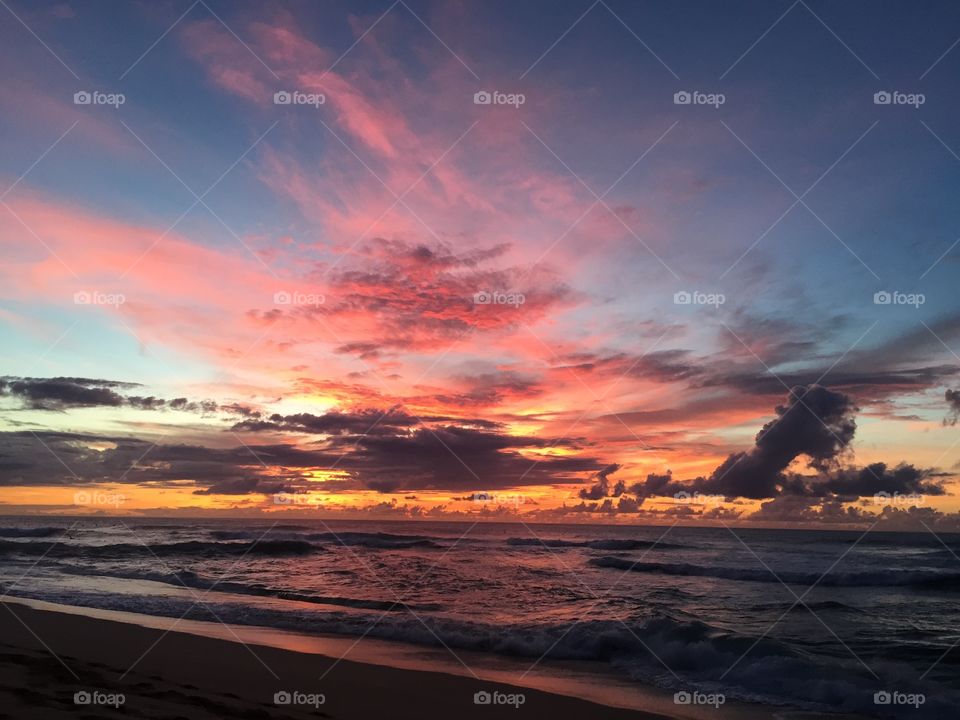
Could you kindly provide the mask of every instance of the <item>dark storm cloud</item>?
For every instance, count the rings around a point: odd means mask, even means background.
[[[606,466],[596,474],[596,482],[589,488],[584,488],[579,491],[579,498],[587,500],[599,500],[610,495],[609,476],[621,468],[620,464],[613,463]],[[616,498],[623,494],[625,488],[621,480],[616,486],[613,494]]]
[[[651,496],[664,496],[688,489],[688,486],[680,483],[674,483],[672,475],[669,470],[667,473],[661,474],[652,473],[648,475],[643,483],[637,483],[630,487],[629,491],[641,500]]]
[[[785,496],[852,499],[883,493],[942,495],[944,476],[928,469],[920,469],[905,463],[891,467],[881,462],[859,468],[844,466],[841,461],[847,455],[856,430],[854,415],[857,407],[848,395],[815,385],[793,387],[785,403],[775,408],[777,417],[762,428],[750,450],[730,454],[709,476],[683,481],[675,480],[670,473],[648,475],[645,481],[631,486],[630,491],[640,499],[652,496],[669,496],[681,492],[698,492],[736,498],[764,499]],[[798,458],[805,459],[809,468],[817,472],[811,476],[791,473],[786,470]]]
[[[130,406],[145,410],[157,410],[163,408],[167,402],[163,399],[154,397],[154,396],[145,397],[135,396],[130,396],[126,398],[127,402]]]
[[[334,434],[306,448],[285,443],[245,444],[236,447],[216,448],[195,445],[154,443],[145,439],[69,433],[20,431],[0,433],[0,485],[81,484],[91,482],[120,482],[164,486],[193,482],[203,494],[277,492],[275,488],[343,490],[368,489],[385,492],[443,489],[467,491],[582,481],[585,476],[602,471],[610,466],[593,457],[524,456],[521,451],[555,446],[574,447],[578,441],[568,438],[545,439],[507,435],[475,428],[451,426],[408,428],[409,416],[394,416],[390,433]],[[336,469],[343,476],[318,483],[312,476],[315,469]]]
[[[168,405],[171,409],[176,410],[190,412],[198,412],[202,414],[210,414],[215,413],[218,409],[218,405],[215,401],[211,400],[191,401],[186,398],[181,397],[170,400]]]
[[[130,391],[144,386],[138,383],[111,380],[67,377],[41,378],[7,376],[0,379],[0,396],[14,397],[23,403],[23,407],[35,410],[61,411],[73,408],[104,407],[128,407],[150,411],[169,409],[210,414],[218,411],[218,404],[211,400],[190,401],[186,398],[177,398],[169,401],[153,396],[128,395]]]
[[[905,507],[885,505],[877,515],[861,507],[846,505],[841,500],[790,496],[785,495],[763,503],[759,510],[748,516],[748,520],[775,521],[796,523],[851,524],[863,527],[868,525],[876,531],[909,531],[927,533],[933,531],[960,532],[960,513],[948,513],[929,507],[924,507],[918,504]],[[938,541],[932,537],[932,542]]]
[[[215,481],[207,488],[193,491],[197,495],[240,495],[256,493],[270,494],[294,492],[294,488],[286,483],[255,477],[238,477]]]
[[[366,409],[349,412],[332,411],[321,415],[306,413],[283,415],[275,413],[264,419],[260,413],[247,415],[248,419],[235,423],[231,429],[236,432],[262,432],[266,431],[307,433],[322,435],[341,435],[394,434],[398,431],[420,425],[445,423],[491,430],[501,429],[502,423],[476,418],[458,418],[432,415],[415,416],[395,406],[386,410]]]
[[[0,485],[41,485],[98,482],[117,482],[164,485],[175,482],[191,481],[204,486],[251,475],[258,476],[270,472],[273,479],[298,478],[306,468],[331,466],[340,455],[319,450],[306,450],[283,444],[213,448],[194,445],[156,443],[138,438],[44,431],[0,432]]]
[[[808,458],[810,468],[824,471],[848,448],[856,429],[854,414],[856,408],[849,397],[818,385],[792,387],[785,404],[775,407],[777,417],[763,427],[756,437],[755,446],[749,451],[731,454],[702,485],[704,491],[733,497],[764,498],[776,495],[786,482],[783,473],[793,460],[802,455]]]
[[[948,405],[949,410],[947,416],[944,420],[944,424],[952,426],[956,425],[960,419],[960,390],[947,389],[945,392],[945,399]]]
[[[920,469],[904,463],[889,469],[885,463],[879,462],[858,469],[854,468],[838,470],[822,481],[807,484],[807,489],[811,494],[820,495],[832,494],[841,496],[856,497],[873,495],[878,493],[942,495],[945,491],[938,481],[934,471]]]
[[[232,427],[233,431],[248,431],[252,432],[269,430],[301,432],[319,434],[360,434],[393,432],[400,428],[407,428],[417,425],[420,421],[415,417],[395,408],[384,411],[368,409],[350,413],[330,412],[320,415],[305,413],[287,415],[273,414],[266,420],[252,419],[239,422]]]
[[[8,377],[0,379],[0,394],[15,397],[21,400],[27,408],[41,410],[61,410],[69,408],[104,406],[116,407],[122,405],[126,399],[117,391],[136,387],[136,384],[97,379],[61,377],[49,378]]]
[[[262,412],[254,408],[244,405],[236,403],[221,405],[220,409],[224,412],[246,418],[251,418],[258,419],[262,417]]]
[[[484,490],[567,482],[579,482],[585,473],[596,473],[609,465],[593,457],[573,456],[542,456],[532,459],[521,454],[519,450],[555,447],[575,447],[578,441],[570,438],[553,439],[510,435],[459,426],[439,426],[434,428],[422,427],[408,433],[382,436],[368,435],[358,438],[339,438],[336,444],[351,451],[345,464],[356,469],[365,486],[384,492],[427,489]]]

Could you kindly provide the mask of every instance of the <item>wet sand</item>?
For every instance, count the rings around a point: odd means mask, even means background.
[[[153,718],[161,720],[237,718],[243,720],[302,718],[436,718],[451,719],[509,717],[619,719],[664,718],[668,715],[609,707],[573,697],[446,673],[388,667],[258,645],[245,646],[231,641],[65,613],[40,610],[12,601],[1,603],[0,618],[0,718]],[[475,693],[485,692],[524,696],[521,706],[474,704]],[[75,703],[76,693],[86,693],[100,703],[124,701],[121,705]],[[274,696],[285,691],[305,704],[277,704]]]

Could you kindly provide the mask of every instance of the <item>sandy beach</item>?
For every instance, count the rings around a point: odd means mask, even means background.
[[[89,718],[134,717],[170,720],[177,718],[377,718],[483,718],[511,716],[617,718],[661,718],[665,715],[609,707],[566,696],[449,674],[392,668],[262,646],[245,647],[238,643],[175,631],[164,634],[161,630],[78,615],[38,610],[17,602],[4,602],[0,618],[0,718]],[[479,705],[474,702],[475,692],[501,692],[501,700],[522,693],[523,705]],[[275,703],[275,694],[284,692],[301,705]],[[76,693],[87,693],[92,702],[86,705],[75,702]]]

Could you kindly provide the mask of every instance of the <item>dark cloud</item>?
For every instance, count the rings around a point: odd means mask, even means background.
[[[570,438],[547,439],[510,435],[470,427],[446,426],[409,428],[410,415],[390,415],[389,433],[368,433],[364,423],[375,421],[369,414],[359,413],[348,421],[341,414],[336,433],[305,447],[284,443],[249,443],[234,447],[218,448],[196,445],[155,443],[146,439],[69,433],[18,431],[0,433],[0,485],[37,485],[112,482],[165,486],[193,482],[203,494],[276,492],[278,484],[290,489],[339,490],[370,489],[386,493],[426,489],[491,490],[520,486],[581,482],[585,476],[603,471],[609,465],[589,456],[525,456],[522,451],[556,446],[573,448],[578,442]],[[318,483],[313,470],[336,469],[342,476]],[[329,429],[329,417],[322,427]]]
[[[49,378],[9,377],[0,379],[0,394],[15,397],[23,401],[26,407],[39,410],[63,410],[68,408],[106,406],[116,407],[124,404],[124,397],[117,391],[137,386],[133,384],[107,380],[82,378],[61,377]]]
[[[45,431],[0,432],[0,485],[42,485],[99,482],[118,482],[164,486],[176,483],[193,482],[204,488],[243,477],[258,476],[279,481],[304,479],[304,470],[315,467],[328,467],[335,463],[340,454],[317,450],[306,450],[282,444],[213,448],[195,445],[156,443],[142,438]]]
[[[236,403],[229,404],[224,404],[219,407],[224,412],[246,418],[258,419],[262,417],[262,412],[256,408]]]
[[[698,492],[734,498],[764,499],[785,496],[846,500],[883,493],[944,495],[943,475],[904,463],[891,467],[881,462],[859,468],[844,465],[842,461],[847,456],[856,430],[854,402],[848,395],[814,384],[792,388],[785,403],[775,408],[777,417],[762,428],[750,450],[730,454],[709,477],[677,482],[670,473],[648,475],[644,482],[636,484],[629,489],[640,499],[652,496],[669,496],[681,492]],[[815,475],[803,475],[787,470],[797,458],[803,458]]]
[[[630,487],[629,491],[638,497],[641,501],[647,497],[652,496],[664,496],[686,488],[686,486],[678,483],[674,484],[673,477],[669,470],[664,474],[660,474],[652,473],[648,475],[643,483],[637,483]]]
[[[949,410],[948,415],[944,420],[945,425],[955,426],[960,418],[960,390],[947,389],[945,393],[945,399],[948,405]]]
[[[319,434],[351,434],[364,435],[372,433],[382,434],[395,432],[397,429],[413,427],[421,422],[417,418],[394,407],[384,411],[368,409],[350,413],[330,412],[320,415],[305,413],[287,415],[273,414],[266,420],[252,419],[239,422],[232,427],[233,431],[289,431]]]
[[[589,488],[579,490],[579,498],[589,500],[599,500],[610,495],[609,476],[621,468],[621,465],[614,463],[605,467],[596,474],[596,482]],[[617,485],[613,493],[616,498],[624,493],[624,486],[621,480]]]
[[[217,412],[218,408],[218,404],[212,400],[191,401],[186,398],[181,397],[169,401],[168,406],[174,410],[190,412],[198,412],[202,414],[211,414]]]
[[[796,524],[807,524],[848,525],[858,527],[872,527],[875,531],[870,534],[870,538],[878,538],[877,532],[904,531],[927,533],[932,531],[960,532],[960,513],[948,513],[929,507],[922,506],[922,500],[905,507],[886,505],[877,515],[861,507],[845,504],[841,500],[784,495],[763,503],[759,510],[748,516],[748,520],[768,522],[772,521]],[[931,542],[936,543],[937,539],[931,536]]]
[[[144,387],[138,383],[112,380],[66,377],[40,378],[7,376],[0,379],[0,395],[18,398],[26,408],[37,410],[61,411],[73,408],[100,407],[131,407],[141,410],[154,411],[168,409],[214,414],[218,409],[217,403],[211,400],[190,401],[186,398],[177,398],[169,401],[153,396],[128,395],[129,391]],[[232,408],[240,407],[233,404]]]
[[[167,404],[165,400],[152,396],[146,397],[134,396],[130,396],[125,399],[130,406],[145,410],[155,410],[163,408]]]
[[[850,497],[857,497],[873,495],[880,493],[905,494],[944,495],[945,491],[933,471],[920,469],[906,463],[902,463],[893,468],[888,468],[885,463],[879,462],[860,468],[847,468],[836,471],[822,481],[809,482],[806,486],[810,494],[821,496],[829,494]]]
[[[601,471],[608,465],[593,457],[577,456],[539,456],[534,459],[525,456],[519,451],[552,447],[576,447],[577,441],[571,438],[542,438],[512,435],[459,426],[420,427],[407,433],[388,435],[369,434],[359,438],[345,437],[335,438],[335,446],[350,452],[343,465],[355,469],[364,485],[383,492],[430,489],[483,490],[581,481],[585,474]]]
[[[282,482],[255,477],[236,477],[216,481],[206,488],[193,491],[197,495],[242,495],[254,493],[272,494],[293,492],[292,486]]]
[[[702,491],[734,497],[765,498],[779,494],[787,482],[783,473],[796,457],[805,456],[810,467],[822,471],[830,467],[848,447],[856,430],[854,415],[856,409],[850,397],[818,385],[792,387],[785,404],[775,407],[777,417],[763,427],[756,437],[755,446],[749,451],[731,454],[702,485]]]

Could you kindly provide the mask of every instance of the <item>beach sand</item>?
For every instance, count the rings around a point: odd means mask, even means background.
[[[3,602],[0,616],[0,718],[97,718],[132,717],[168,720],[189,719],[384,718],[451,719],[510,717],[618,719],[662,718],[666,715],[610,707],[567,696],[444,673],[386,667],[265,646],[246,647],[236,642],[175,631],[166,634],[160,629],[35,608],[16,602]],[[522,693],[526,698],[521,708],[474,704],[475,692],[494,689],[504,694]],[[274,694],[283,691],[324,695],[323,705],[275,705]],[[75,692],[102,693],[101,700],[122,692],[125,702],[119,707],[75,704]]]

